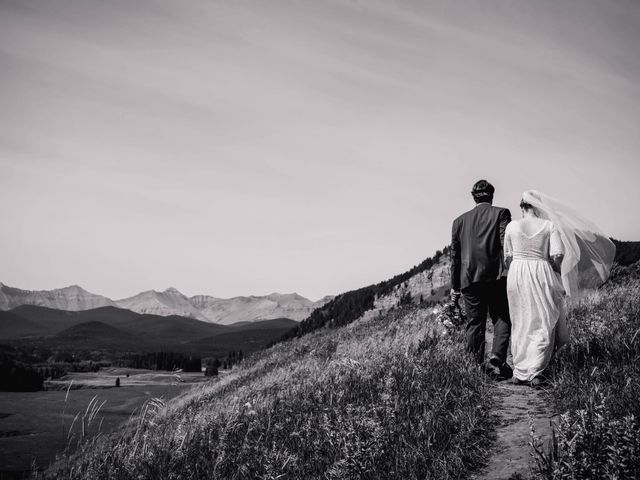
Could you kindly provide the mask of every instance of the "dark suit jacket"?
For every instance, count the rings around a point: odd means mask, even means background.
[[[508,209],[493,206],[487,203],[482,203],[454,220],[452,228],[451,261],[451,275],[452,289],[461,290],[474,283],[493,281],[501,277],[504,271],[503,248],[506,225],[511,221],[511,215]]]

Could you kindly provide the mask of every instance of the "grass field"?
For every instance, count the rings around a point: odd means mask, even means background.
[[[427,310],[408,306],[383,316],[356,322],[342,328],[320,330],[254,355],[217,382],[194,387],[190,392],[135,419],[126,429],[127,433],[87,443],[80,453],[61,461],[46,474],[46,478],[127,479],[194,479],[198,478],[331,479],[356,478],[456,479],[484,461],[494,423],[488,412],[492,401],[486,378],[463,352],[460,334],[448,335]]]
[[[42,469],[54,460],[56,455],[68,446],[75,447],[81,431],[81,422],[76,420],[70,437],[69,430],[76,414],[85,412],[95,395],[98,406],[104,401],[95,420],[86,432],[87,437],[91,437],[98,433],[106,434],[111,432],[124,422],[147,401],[156,397],[170,399],[182,393],[197,381],[204,380],[203,374],[182,374],[183,383],[177,383],[172,372],[140,371],[128,369],[110,369],[96,373],[79,373],[71,374],[56,382],[61,390],[33,392],[0,392],[0,474],[7,478],[7,472],[26,471],[34,464]],[[116,377],[121,378],[121,388],[96,388],[114,386]],[[67,393],[66,389],[72,380],[74,388]],[[126,377],[128,371],[131,377]]]
[[[98,372],[72,372],[64,376],[59,379],[47,381],[45,386],[49,390],[66,390],[71,383],[72,388],[100,388],[113,387],[116,382],[119,378],[121,387],[142,386],[156,386],[169,385],[178,381],[182,383],[191,384],[208,381],[202,372],[182,372],[178,374],[179,378],[173,372],[150,370],[111,367],[99,370]]]

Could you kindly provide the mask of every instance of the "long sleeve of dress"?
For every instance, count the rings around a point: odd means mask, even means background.
[[[500,240],[504,250],[504,242],[507,225],[511,222],[511,215],[509,209],[503,209],[500,216]]]
[[[552,224],[550,238],[549,254],[552,258],[557,255],[564,255],[564,248],[561,237],[560,233],[556,227]]]
[[[513,250],[512,233],[510,228],[506,228],[505,230],[503,246],[504,256],[507,257],[512,257],[513,255]]]

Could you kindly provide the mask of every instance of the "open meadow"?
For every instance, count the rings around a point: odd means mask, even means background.
[[[84,414],[84,439],[92,438],[98,434],[104,435],[110,433],[141,409],[146,402],[154,398],[170,399],[184,392],[196,382],[207,381],[202,373],[182,373],[179,380],[172,372],[110,368],[96,373],[72,373],[58,380],[48,382],[50,390],[34,392],[0,392],[0,478],[19,478],[34,465],[38,468],[45,468],[67,447],[73,450],[82,436],[83,418]],[[97,410],[92,421],[88,422],[91,409],[94,405]],[[120,378],[121,387],[115,388],[115,378]]]

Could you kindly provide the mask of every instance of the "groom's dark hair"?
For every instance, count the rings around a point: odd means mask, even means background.
[[[473,186],[471,193],[476,203],[487,202],[492,202],[495,189],[492,184],[487,181],[483,179],[476,182]]]

